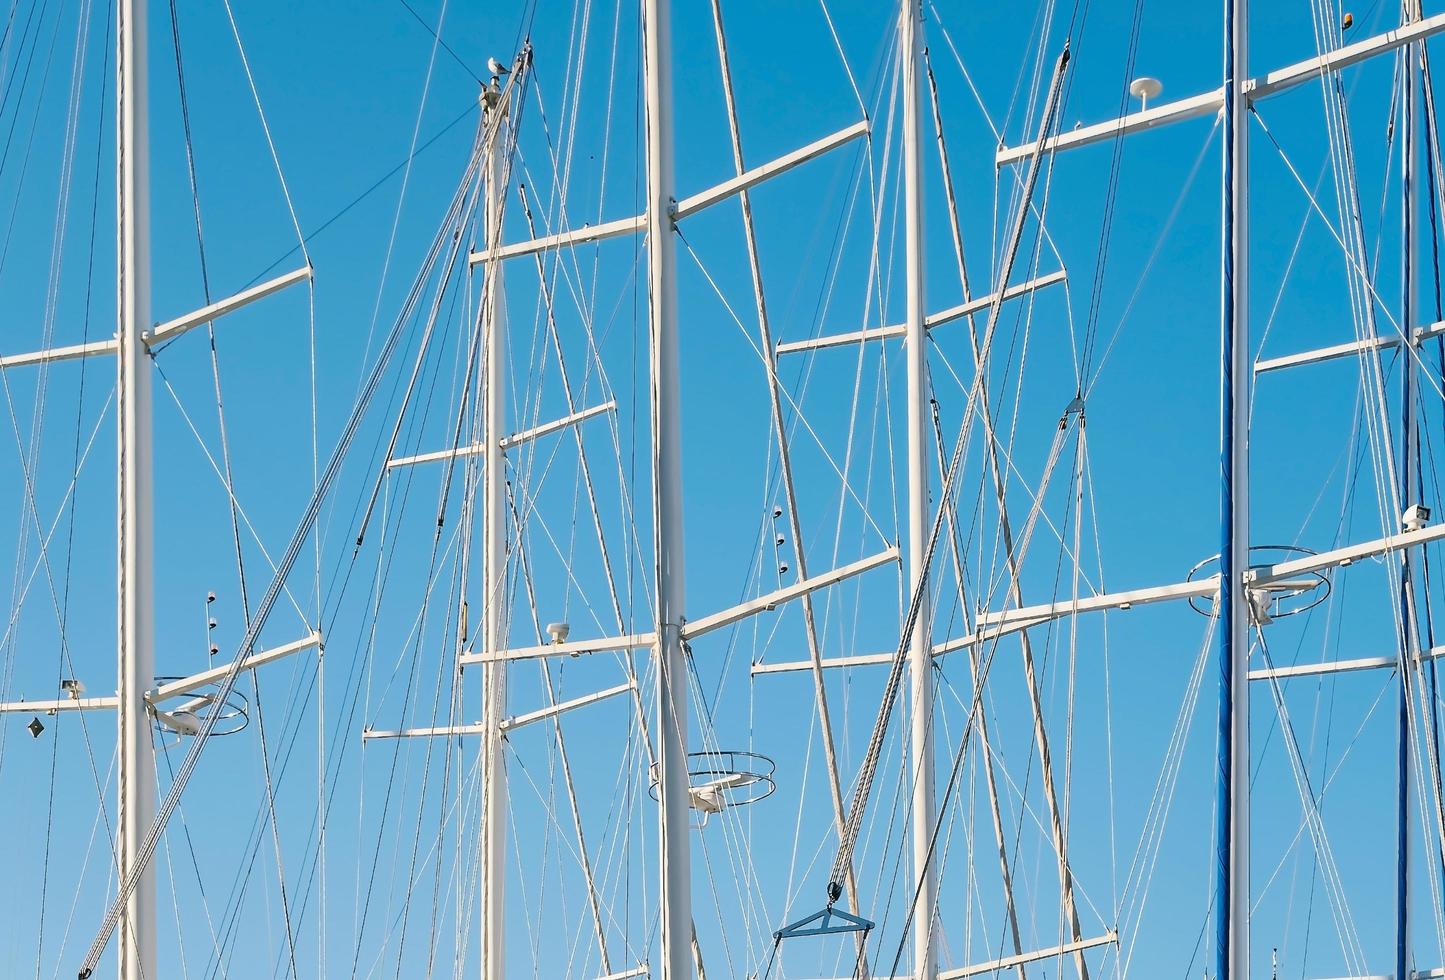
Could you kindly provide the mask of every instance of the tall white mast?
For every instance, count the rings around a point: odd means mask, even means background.
[[[1248,283],[1248,99],[1242,87],[1248,76],[1248,0],[1225,0],[1224,117],[1221,445],[1220,660],[1219,761],[1221,803],[1218,809],[1217,844],[1220,850],[1216,892],[1216,975],[1219,980],[1249,980],[1250,859],[1249,796],[1250,763],[1248,665],[1251,613],[1245,575],[1249,567],[1248,428],[1252,370],[1247,311]]]
[[[143,334],[150,326],[149,193],[145,0],[120,0],[117,17],[118,404],[118,508],[119,552],[118,575],[118,785],[119,799],[118,880],[123,882],[136,862],[155,813],[155,766],[145,694],[154,684],[153,549],[151,378]],[[153,980],[157,977],[154,868],[148,866],[131,893],[120,927],[118,964],[120,980]]]
[[[900,48],[903,96],[903,135],[906,284],[905,350],[907,387],[909,593],[923,593],[911,639],[910,656],[911,723],[910,756],[913,789],[911,807],[914,876],[918,884],[911,922],[914,945],[914,978],[932,980],[936,969],[934,926],[936,899],[936,874],[930,853],[935,824],[934,755],[932,728],[934,695],[930,604],[927,589],[927,549],[931,523],[928,515],[930,423],[924,293],[923,190],[922,186],[921,39],[919,0],[903,0],[900,18]]]
[[[493,654],[506,648],[505,586],[507,513],[505,459],[502,447],[505,422],[505,355],[506,333],[505,303],[502,294],[502,260],[494,258],[487,266],[484,305],[485,396],[484,531],[484,582],[483,633],[486,651]],[[484,792],[481,856],[481,975],[484,980],[500,980],[504,976],[505,894],[508,788],[502,724],[506,716],[506,662],[501,658],[487,661],[483,675],[483,754]],[[509,99],[503,96],[486,102],[488,115],[495,114],[495,127],[486,148],[486,238],[489,251],[495,251],[502,242],[501,218],[505,193],[504,156],[499,152],[505,140]]]
[[[646,219],[650,308],[654,503],[657,617],[658,772],[662,980],[683,980],[692,977],[690,887],[689,788],[687,769],[687,693],[685,656],[680,632],[684,619],[684,565],[675,252],[673,211],[675,206],[672,119],[671,34],[669,0],[644,0],[648,196]]]

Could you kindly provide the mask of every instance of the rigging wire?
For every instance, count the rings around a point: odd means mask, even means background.
[[[251,614],[228,432],[225,416],[214,323],[207,323],[211,373],[215,399],[224,485],[226,492],[243,623],[249,628]],[[192,201],[192,211],[205,305],[209,306],[212,300],[206,252],[194,145],[190,120],[190,111],[178,12],[175,0],[168,3],[188,178]],[[295,934],[286,883],[269,748],[263,710],[260,677],[252,671],[253,703],[258,724],[259,744],[265,787],[265,795],[276,867],[290,977],[298,977]],[[250,656],[254,650],[248,648],[241,655]]]
[[[832,901],[839,887],[839,871],[842,863],[848,860],[871,787],[872,778],[900,684],[911,634],[916,627],[927,581],[926,576],[910,601],[898,652],[893,659],[888,682],[850,808],[847,833],[840,845],[830,878],[829,897]],[[925,565],[930,564],[937,542],[942,521],[962,457],[964,440],[960,439],[955,446],[941,494],[941,503],[930,533]],[[1068,60],[1068,51],[1066,47],[1058,61],[1040,128],[1040,133],[1046,135],[1054,129],[1059,96],[1059,88]],[[999,280],[1006,282],[1022,234],[1026,208],[1020,208]],[[993,331],[1002,295],[1001,291],[996,294],[981,350],[985,358],[992,345]],[[1030,193],[1040,174],[1041,168],[1039,158],[1035,157],[1029,180]],[[976,401],[971,392],[965,417],[965,432]]]
[[[406,0],[398,0],[406,10],[428,33],[439,46],[479,85],[486,85],[485,80],[449,45],[440,37],[440,26],[435,28],[417,12],[415,8]],[[442,11],[443,18],[445,14],[445,4]]]

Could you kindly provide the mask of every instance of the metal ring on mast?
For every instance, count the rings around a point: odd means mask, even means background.
[[[1332,584],[1328,569],[1301,573],[1297,576],[1249,588],[1255,621],[1260,624],[1306,612],[1320,605],[1331,594]],[[1287,560],[1313,556],[1318,553],[1305,547],[1287,545],[1254,545],[1249,548],[1250,570],[1265,569]],[[1218,575],[1220,556],[1216,554],[1194,565],[1185,578],[1192,583]],[[1188,598],[1189,606],[1201,615],[1216,616],[1215,599],[1209,596],[1193,596]]]

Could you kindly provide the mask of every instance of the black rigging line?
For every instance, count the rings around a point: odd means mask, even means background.
[[[290,248],[252,278],[246,286],[255,285],[271,272],[328,228],[379,189],[404,169],[424,151],[432,146],[459,124],[476,112],[475,101],[469,100],[465,109],[422,143],[354,198],[312,230],[304,235],[301,241]]]
[[[449,56],[480,85],[484,85],[485,81],[468,65],[466,61],[441,38],[439,32],[429,23],[405,0],[398,0],[401,4]]]
[[[1105,208],[1089,308],[1085,324],[1080,367],[1080,396],[1087,386],[1085,381],[1092,366],[1098,331],[1098,323],[1108,262],[1122,169],[1124,136],[1122,128],[1114,138],[1105,202]],[[1123,79],[1132,78],[1137,59],[1143,11],[1143,0],[1136,0]],[[1127,84],[1121,87],[1118,116],[1125,115],[1129,94]]]

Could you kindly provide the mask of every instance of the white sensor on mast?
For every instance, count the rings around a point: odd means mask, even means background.
[[[1163,84],[1159,79],[1145,76],[1136,79],[1131,82],[1129,88],[1130,94],[1141,100],[1141,111],[1147,109],[1149,100],[1156,97],[1162,92]]]

